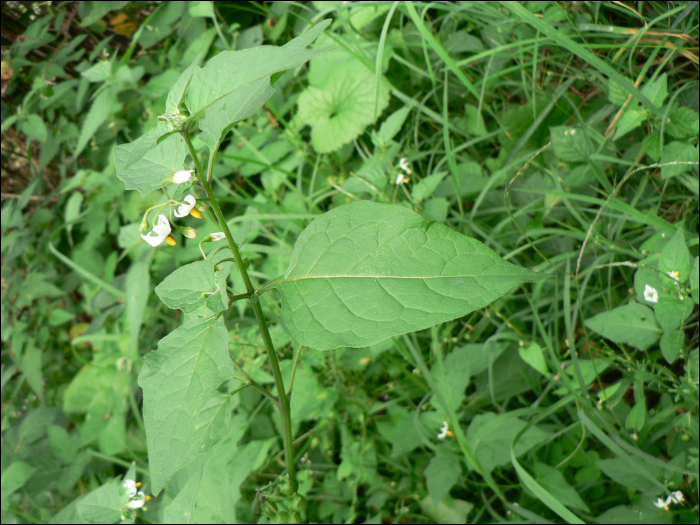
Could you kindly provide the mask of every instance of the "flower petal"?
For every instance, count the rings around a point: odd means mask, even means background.
[[[180,205],[174,210],[174,215],[179,218],[188,216],[196,204],[196,198],[192,195],[187,195],[183,200],[189,204]]]
[[[145,494],[141,491],[139,491],[134,498],[128,504],[129,507],[133,509],[137,509],[143,507],[146,501]]]
[[[157,224],[153,227],[152,231],[141,235],[144,240],[152,246],[156,247],[161,244],[172,231],[169,220],[166,215],[160,213]]]
[[[136,483],[135,480],[129,479],[125,479],[122,484],[128,498],[133,498],[137,493]]]
[[[182,184],[190,181],[195,170],[184,170],[178,172],[173,175],[172,179],[174,183],[178,184]]]

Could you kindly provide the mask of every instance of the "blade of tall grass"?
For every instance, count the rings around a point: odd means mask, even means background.
[[[649,111],[661,119],[661,111],[630,81],[615,70],[606,62],[595,55],[593,53],[563,34],[546,22],[528,11],[524,6],[517,2],[511,1],[500,1],[498,2],[515,15],[543,33],[557,43],[590,64],[594,67],[607,75],[620,86],[639,99]]]

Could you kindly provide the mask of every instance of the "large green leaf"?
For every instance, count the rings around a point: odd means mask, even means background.
[[[283,47],[263,46],[237,51],[223,51],[213,58],[202,68],[195,68],[183,100],[192,119],[201,117],[200,128],[203,132],[202,138],[212,149],[231,124],[257,112],[274,92],[270,84],[270,77],[276,73],[300,66],[315,56],[322,54],[325,50],[304,50],[330,23],[330,19],[319,23]]]
[[[527,424],[513,413],[497,414],[489,412],[474,417],[467,431],[467,441],[478,460],[483,471],[489,472],[495,468],[510,463],[511,445],[514,456],[518,457],[547,440],[550,435],[548,431],[533,424],[518,440],[513,446],[513,441],[522,428]],[[468,464],[469,469],[474,465]]]
[[[201,260],[180,267],[163,280],[155,289],[156,293],[167,306],[174,309],[178,308],[187,313],[194,312],[204,303],[209,295],[213,295],[217,290],[216,285],[214,264],[208,260]]]
[[[147,355],[145,364],[139,377],[139,384],[144,392],[144,406],[143,415],[146,428],[153,493],[157,495],[171,476],[219,438],[227,411],[220,395],[215,395],[216,389],[227,379],[233,376],[233,368],[228,354],[229,332],[222,323],[212,317],[203,319],[192,319],[159,341],[158,350]]]
[[[91,523],[114,523],[121,519],[121,513],[125,506],[120,494],[118,480],[112,479],[88,494],[77,503],[77,512],[84,522]]]
[[[436,454],[431,460],[424,472],[428,492],[433,501],[440,502],[458,480],[461,473],[460,461],[458,456],[446,445],[440,445],[436,450]]]
[[[170,131],[166,123],[160,122],[158,126],[131,143],[115,146],[114,155],[117,177],[125,183],[127,189],[137,189],[143,196],[160,187],[161,182],[174,173],[183,169],[183,163],[187,154],[187,147],[183,138],[177,134],[171,135],[157,144],[158,139]]]
[[[392,336],[426,328],[467,314],[492,302],[523,282],[542,279],[546,276],[514,265],[504,260],[480,242],[452,230],[443,224],[429,221],[401,206],[361,201],[336,208],[312,221],[297,240],[290,265],[283,279],[271,285],[280,289],[284,321],[298,343],[321,350],[343,346],[358,347],[369,346]]]
[[[199,55],[181,76],[170,91],[166,106],[167,113],[162,117],[166,122],[159,122],[158,126],[135,141],[115,147],[115,161],[117,176],[126,183],[126,189],[137,189],[144,195],[160,187],[161,181],[181,169],[188,151],[184,139],[178,134],[171,135],[157,143],[160,138],[188,121],[200,119],[199,127],[203,132],[201,138],[212,150],[233,124],[257,112],[274,92],[270,85],[270,77],[278,72],[297,67],[325,51],[303,49],[310,43],[329,25],[330,19],[319,23],[283,47],[264,46],[238,51],[223,51],[213,58],[203,67],[198,67]],[[187,113],[181,114],[182,104],[187,107]]]
[[[327,153],[335,150],[359,136],[367,126],[375,121],[375,105],[379,115],[389,104],[389,89],[381,82],[377,93],[374,84],[374,73],[370,72],[362,63],[351,57],[346,57],[337,62],[324,78],[322,84],[309,86],[300,96],[298,102],[299,109],[298,118],[304,123],[312,126],[311,140],[315,150],[320,153]]]
[[[645,350],[658,340],[662,332],[655,319],[654,313],[649,307],[636,303],[631,303],[599,314],[583,322],[586,327],[617,343],[627,343],[640,350]]]
[[[182,73],[176,82],[169,91],[166,103],[166,114],[172,117],[179,112],[179,108],[185,93],[194,73],[195,69],[199,64],[204,53],[199,53],[188,68]]]

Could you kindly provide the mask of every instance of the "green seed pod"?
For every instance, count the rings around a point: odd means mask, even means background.
[[[250,260],[246,257],[244,258],[243,259],[243,265],[245,269],[248,269],[250,265]]]

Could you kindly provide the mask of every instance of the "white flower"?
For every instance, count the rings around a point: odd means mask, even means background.
[[[655,506],[659,508],[664,508],[669,511],[669,506],[675,504],[679,504],[684,501],[684,497],[681,491],[676,491],[671,493],[665,500],[661,498],[657,498],[657,499],[654,503]]]
[[[184,227],[186,228],[181,228],[181,231],[185,237],[192,239],[195,239],[198,235],[197,231],[193,228],[189,227]]]
[[[141,235],[144,240],[152,246],[155,247],[159,246],[168,237],[172,230],[170,223],[166,215],[160,214],[158,217],[158,222],[150,232]]]
[[[644,299],[647,301],[655,303],[658,302],[658,294],[656,289],[647,284],[646,286],[645,284],[644,295]]]
[[[137,493],[137,489],[135,480],[129,479],[125,479],[122,484],[123,487],[129,499],[133,498]]]
[[[396,184],[399,185],[403,184],[405,182],[405,178],[403,174],[398,174],[398,175],[396,179]]]
[[[196,200],[194,196],[188,194],[183,200],[189,204],[183,204],[178,206],[174,211],[174,215],[179,218],[188,216],[196,204]]]
[[[447,421],[444,421],[443,426],[440,433],[437,435],[438,439],[443,439],[448,436],[449,429]]]
[[[172,181],[177,184],[182,184],[190,181],[195,170],[184,170],[178,172],[173,175]]]
[[[675,270],[677,271],[672,271],[668,272],[668,276],[673,279],[677,281],[679,281],[679,271]]]
[[[401,158],[399,162],[399,167],[403,170],[408,174],[411,174],[412,172],[406,158]]]
[[[680,504],[683,500],[684,502],[684,497],[681,491],[676,491],[671,493],[671,495],[667,498],[666,502],[667,504],[671,503],[675,503]]]
[[[133,509],[137,509],[143,507],[146,501],[146,497],[143,491],[138,491],[134,497],[129,501],[128,506]]]

